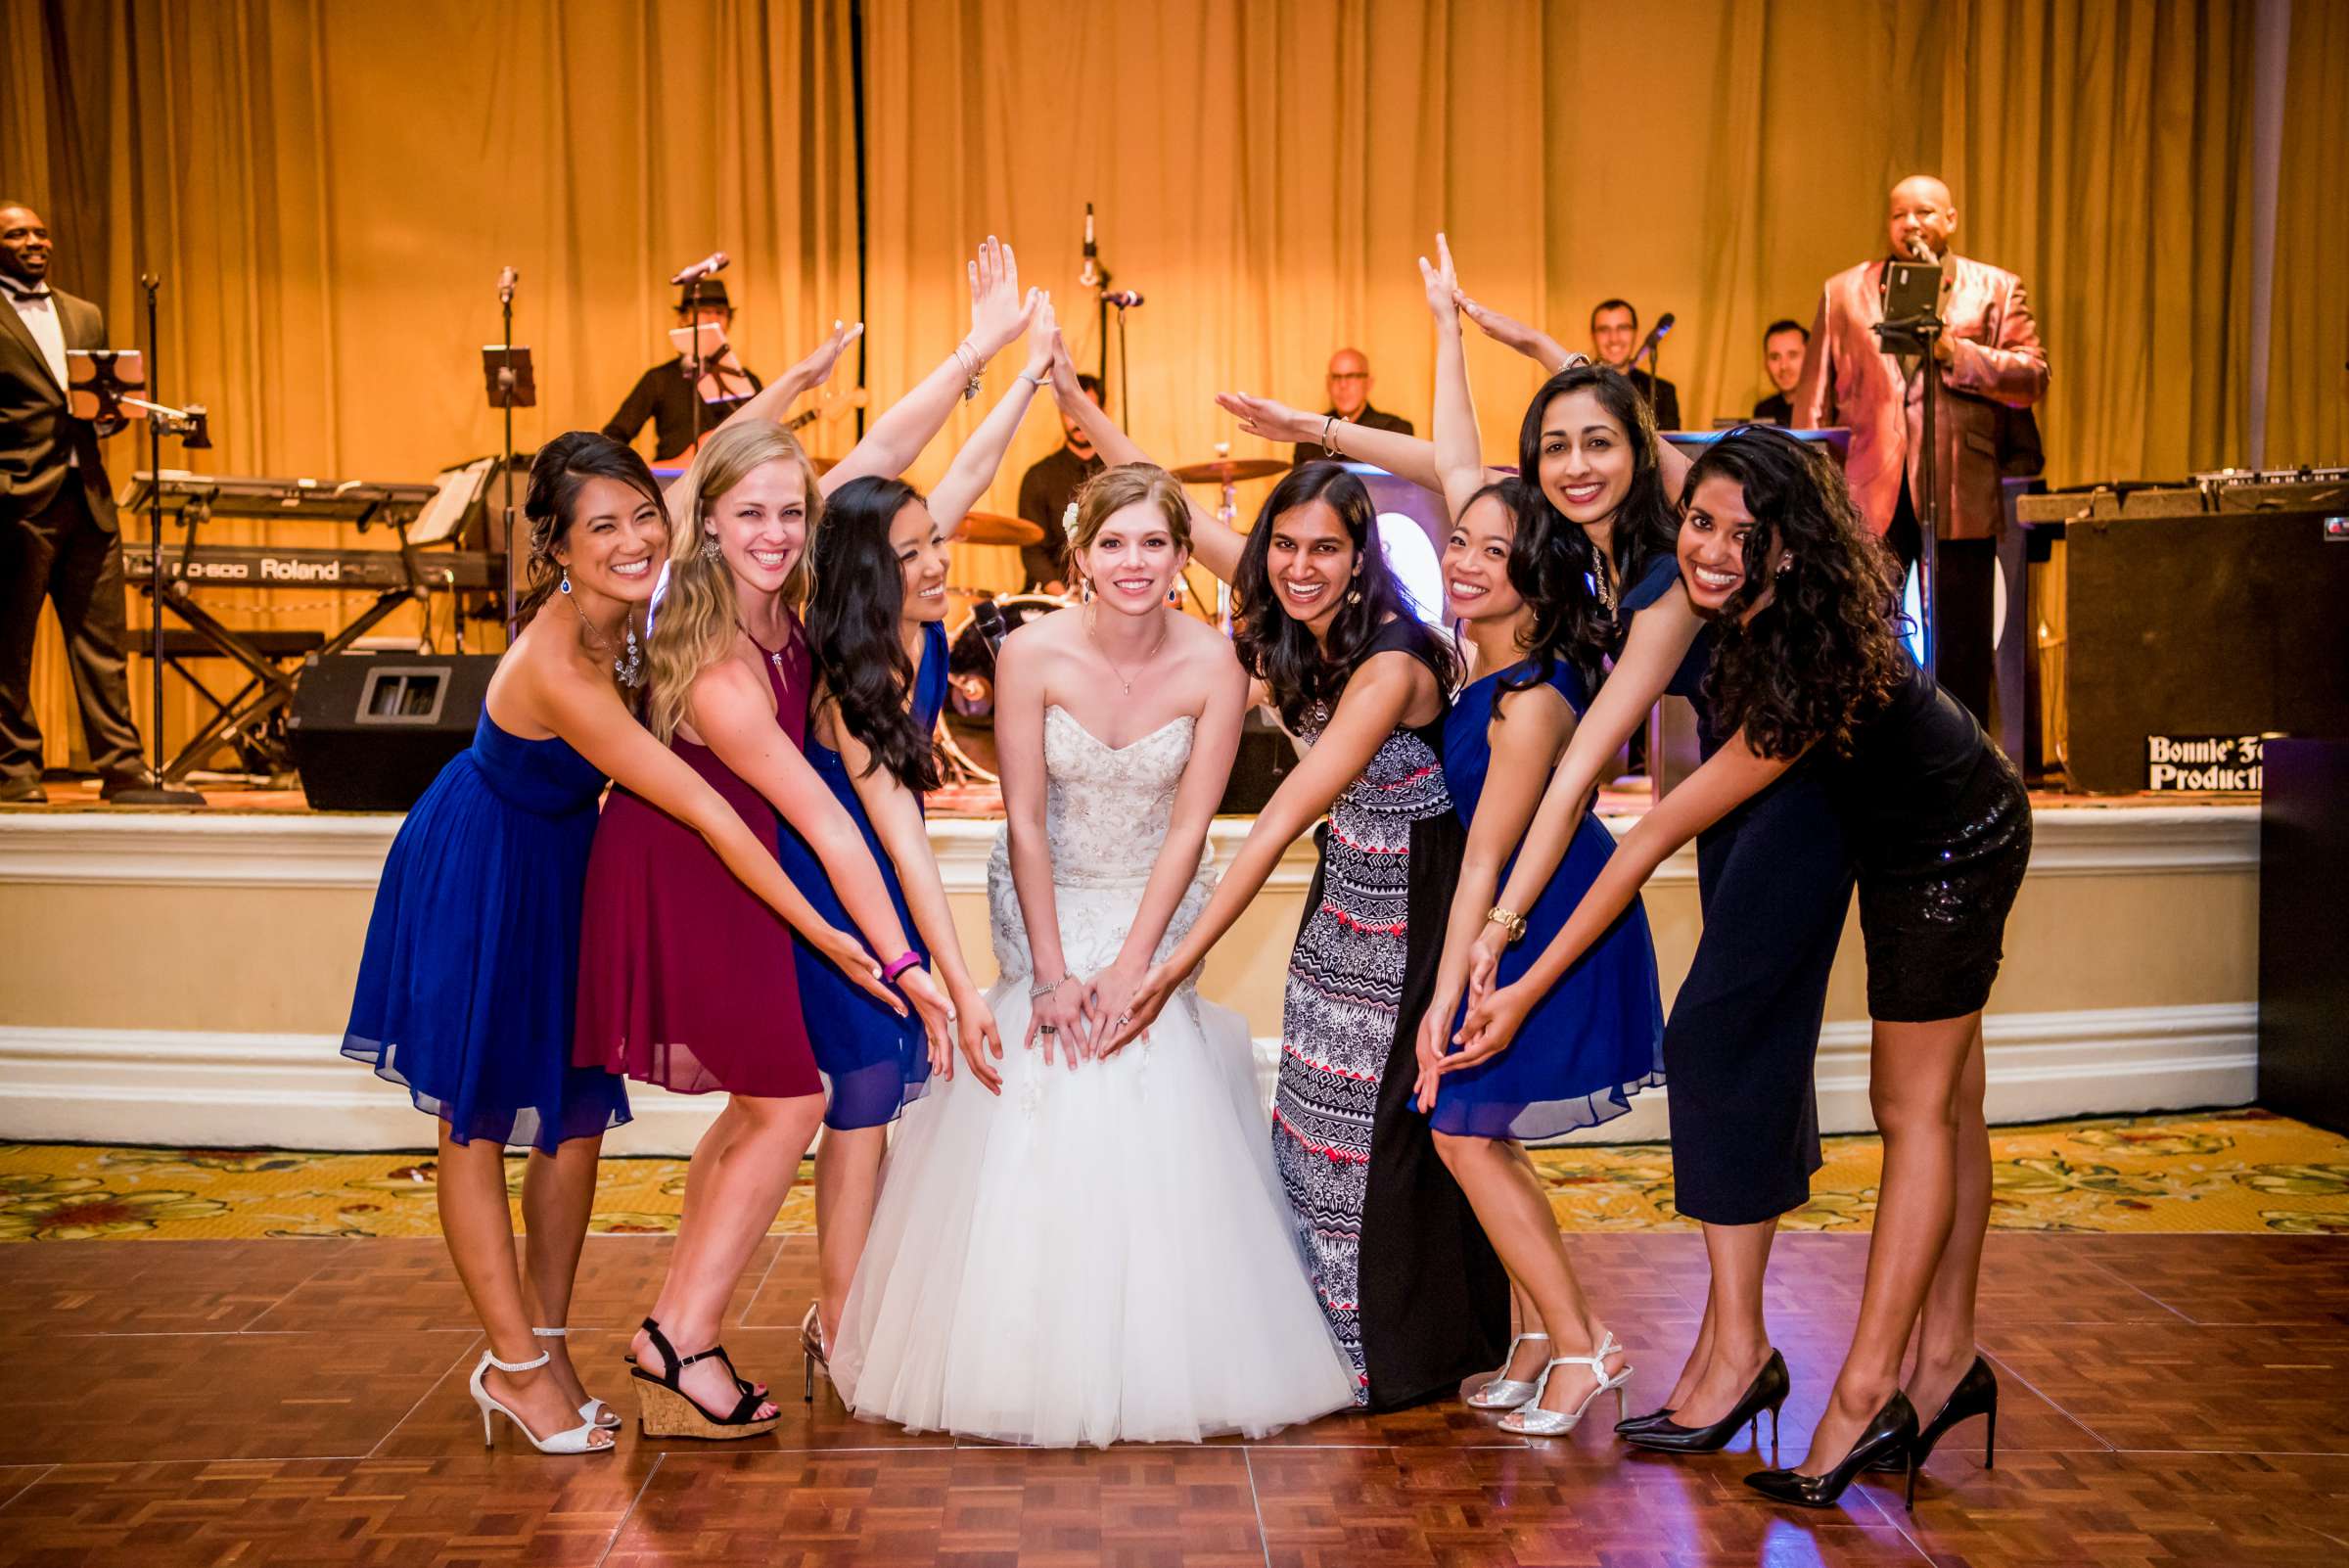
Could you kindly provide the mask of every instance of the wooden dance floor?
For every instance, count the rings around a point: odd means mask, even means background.
[[[1764,1504],[1740,1485],[1748,1451],[1681,1461],[1630,1453],[1609,1433],[1614,1407],[1564,1442],[1518,1441],[1457,1404],[1377,1418],[1336,1417],[1262,1442],[1070,1453],[966,1446],[848,1420],[828,1391],[802,1405],[794,1326],[811,1294],[812,1239],[770,1236],[736,1295],[726,1340],[744,1370],[774,1383],[786,1414],[776,1433],[739,1446],[639,1441],[630,1426],[612,1457],[541,1458],[504,1433],[487,1453],[463,1383],[480,1345],[438,1241],[424,1239],[75,1242],[1,1246],[0,1565],[351,1564],[1091,1564],[1373,1568],[1383,1565],[1931,1564],[1990,1568],[2343,1563],[2349,1552],[2349,1236],[1992,1234],[1980,1334],[2004,1384],[1998,1466],[1983,1470],[1979,1422],[1960,1428],[1932,1459],[1911,1519],[1891,1485],[1855,1487],[1835,1512],[1809,1513]],[[1704,1274],[1696,1236],[1648,1233],[1572,1238],[1593,1295],[1638,1362],[1635,1409],[1660,1398],[1695,1329]],[[1865,1236],[1796,1233],[1780,1239],[1772,1277],[1773,1326],[1796,1378],[1784,1434],[1791,1463],[1820,1409],[1859,1291]],[[576,1354],[591,1387],[627,1408],[621,1335],[655,1293],[668,1239],[596,1236],[588,1240],[574,1315]]]

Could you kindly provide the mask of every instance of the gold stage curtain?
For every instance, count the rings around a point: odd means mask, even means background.
[[[673,270],[716,248],[738,258],[727,274],[743,359],[768,378],[805,352],[832,318],[856,316],[851,43],[846,0],[655,5],[638,0],[402,0],[398,5],[249,0],[46,5],[5,0],[0,27],[0,191],[41,208],[53,228],[59,285],[101,301],[118,343],[141,335],[136,276],[142,265],[164,278],[161,392],[210,406],[216,450],[187,454],[168,444],[163,465],[222,473],[411,480],[498,449],[501,419],[486,406],[479,349],[500,336],[494,282],[503,263],[519,268],[515,340],[534,348],[539,406],[516,412],[517,447],[610,419],[640,372],[669,353]],[[205,603],[239,624],[329,627],[357,613],[360,595],[206,591]],[[72,704],[52,620],[36,667],[50,761],[65,762]],[[269,527],[278,543],[360,544],[337,530]],[[108,444],[109,471],[119,484],[146,459],[130,436]],[[187,736],[198,706],[171,683],[166,741]],[[257,525],[215,524],[208,535],[225,543],[262,536]],[[133,689],[143,731],[149,724],[144,662],[134,662]],[[853,439],[845,423],[809,430],[817,448]],[[126,88],[138,71],[144,123],[132,126]],[[414,631],[413,610],[382,628]]]
[[[2277,227],[2265,462],[2271,467],[2349,465],[2349,207],[2340,196],[2343,151],[2349,144],[2349,6],[2334,0],[2300,0],[2291,7],[2290,60],[2284,103]]]
[[[1763,392],[1760,334],[1777,316],[1809,320],[1827,275],[1884,251],[1884,193],[1905,172],[1939,172],[1954,187],[1962,251],[2018,271],[2031,289],[2055,376],[2041,413],[2051,482],[2166,477],[2242,457],[2248,394],[2250,4],[2104,0],[1666,0],[1635,7],[1393,0],[1102,7],[1081,0],[990,5],[873,0],[867,6],[874,395],[882,401],[934,363],[961,328],[949,284],[967,248],[991,229],[1019,242],[1027,279],[1052,286],[1086,367],[1096,335],[1076,289],[1082,203],[1097,202],[1104,258],[1150,301],[1130,317],[1132,429],[1163,461],[1264,452],[1209,401],[1233,386],[1319,409],[1326,355],[1353,345],[1372,359],[1375,404],[1427,426],[1432,345],[1412,260],[1448,229],[1471,291],[1583,347],[1590,304],[1613,294],[1679,320],[1662,356],[1689,425],[1745,413]],[[1470,357],[1488,455],[1506,459],[1535,372],[1482,346]],[[1059,439],[1050,418],[1028,424],[990,500],[1007,511],[1022,468]],[[2341,300],[2337,253],[2301,240],[2295,261],[2310,297]],[[1017,579],[1010,552],[967,551],[962,579],[995,587]],[[944,441],[914,477],[933,481],[949,454]],[[991,397],[1019,367],[990,376]]]

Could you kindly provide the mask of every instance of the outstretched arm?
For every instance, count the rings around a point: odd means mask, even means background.
[[[1507,1045],[1528,1012],[1619,918],[1663,860],[1782,774],[1796,759],[1773,760],[1753,752],[1742,731],[1646,814],[1621,842],[1565,925],[1522,977],[1473,1004],[1456,1038],[1466,1047],[1441,1060],[1441,1071],[1451,1072],[1490,1058]]]
[[[887,767],[875,765],[868,748],[842,722],[836,708],[831,718],[845,767],[879,840],[896,867],[908,909],[954,1006],[959,1048],[980,1084],[995,1094],[1000,1092],[1000,1076],[992,1062],[1001,1060],[1002,1048],[994,1020],[970,976],[917,797]],[[953,1054],[934,1044],[932,1067],[942,1078],[951,1078]]]
[[[731,659],[702,673],[689,693],[689,711],[695,730],[730,770],[758,791],[813,849],[834,891],[875,953],[892,962],[910,949],[888,890],[863,836],[836,797],[777,722],[770,688]],[[948,1000],[924,969],[918,966],[901,971],[898,983],[921,1013],[935,1053],[945,1048]]]
[[[862,322],[847,325],[837,319],[824,341],[778,379],[743,402],[721,421],[718,430],[737,421],[781,421],[797,397],[826,383],[847,347],[863,334]],[[689,502],[688,474],[674,481],[664,490],[664,500],[672,518]],[[628,410],[623,408],[621,418],[627,418]]]
[[[1276,400],[1238,392],[1222,392],[1216,395],[1217,404],[1237,418],[1243,432],[1276,441],[1317,443],[1341,457],[1365,462],[1440,494],[1443,484],[1432,440],[1302,412]],[[1502,477],[1497,470],[1489,477]]]
[[[615,782],[687,825],[707,842],[731,873],[859,986],[902,1015],[906,1007],[881,979],[880,968],[854,937],[828,924],[785,876],[771,846],[760,843],[731,807],[696,771],[635,720],[609,686],[573,676],[549,675],[539,681],[547,725]]]
[[[930,495],[929,508],[932,519],[949,539],[955,535],[962,521],[990,485],[1018,428],[1030,408],[1034,393],[1051,372],[1051,342],[1058,332],[1049,295],[1040,294],[1031,331],[1029,360],[1018,379],[964,444]]]
[[[1349,681],[1328,723],[1260,813],[1201,915],[1169,958],[1152,968],[1129,1009],[1130,1022],[1113,1027],[1107,1049],[1116,1049],[1144,1031],[1183,978],[1196,969],[1265,883],[1286,848],[1313,825],[1367,764],[1412,705],[1429,687],[1434,677],[1408,653],[1378,653],[1363,663]]]
[[[1662,598],[1635,615],[1625,649],[1578,724],[1543,793],[1497,904],[1521,915],[1539,900],[1568,850],[1604,769],[1662,697],[1703,625],[1678,581]],[[1480,995],[1510,937],[1506,926],[1486,923],[1469,958],[1471,1000]]]
[[[903,472],[944,426],[971,379],[994,356],[1024,332],[1040,294],[1021,295],[1014,252],[990,235],[967,269],[972,298],[972,331],[942,363],[874,422],[862,440],[818,483],[826,496],[855,477],[894,477]]]

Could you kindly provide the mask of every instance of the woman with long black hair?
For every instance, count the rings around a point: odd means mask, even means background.
[[[809,549],[815,584],[806,619],[816,677],[806,745],[806,758],[864,834],[916,951],[936,965],[956,1011],[960,1051],[980,1083],[994,1089],[1002,1047],[990,1013],[970,978],[924,824],[922,796],[940,784],[933,735],[947,695],[946,582],[950,540],[992,479],[1021,420],[1048,373],[1056,326],[1048,297],[1036,300],[1028,364],[926,498],[901,480],[878,475],[857,478],[833,492]],[[930,1055],[922,1032],[871,1000],[828,961],[802,948],[798,963],[801,1003],[831,1094],[815,1161],[820,1291],[802,1323],[807,1393],[816,1367],[823,1364],[872,1222],[889,1127],[935,1073],[951,1075],[951,1054]],[[839,904],[820,860],[786,822],[780,843],[785,867],[820,910]]]
[[[1883,1182],[1855,1337],[1804,1464],[1750,1474],[1747,1483],[1773,1499],[1830,1506],[1861,1469],[1897,1463],[1910,1471],[1951,1424],[1996,1408],[1996,1379],[1972,1348],[1973,1289],[1989,1204],[1981,1015],[2001,960],[2004,928],[2028,864],[2032,814],[2019,776],[1967,714],[1911,662],[1897,633],[1897,578],[1890,557],[1865,528],[1837,472],[1823,454],[1773,430],[1750,428],[1726,437],[1692,466],[1678,551],[1685,590],[1719,636],[1705,690],[1714,716],[1731,732],[1710,760],[1635,825],[1568,923],[1523,977],[1473,1005],[1447,1072],[1472,1067],[1506,1047],[1532,1004],[1608,926],[1663,858],[1815,755],[1830,764],[1834,800],[1856,848],[1872,1020],[1870,1102],[1885,1144]],[[1920,1339],[1915,1386],[1938,1414],[1923,1432],[1900,1377],[1911,1333]]]

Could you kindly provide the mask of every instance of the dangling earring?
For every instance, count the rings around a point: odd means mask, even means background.
[[[567,568],[564,568],[559,584],[559,591],[566,596],[572,594],[573,590],[568,575]]]
[[[1359,583],[1359,569],[1351,580],[1350,588],[1345,601],[1348,606],[1359,604],[1361,597]]]
[[[702,537],[701,552],[705,559],[713,563],[722,560],[722,550],[714,532],[705,531]]]
[[[633,689],[642,683],[642,653],[632,617],[625,623],[624,653],[622,657],[615,662],[615,669],[623,687]]]
[[[1093,591],[1089,577],[1080,577],[1080,590],[1081,602],[1089,604],[1093,597]]]

